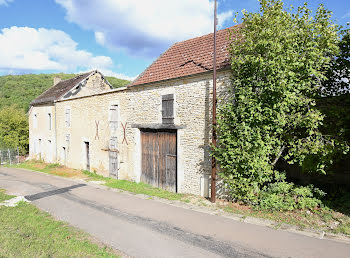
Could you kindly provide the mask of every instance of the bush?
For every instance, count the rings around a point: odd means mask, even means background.
[[[305,186],[297,186],[292,183],[281,181],[283,182],[276,182],[269,185],[260,193],[259,197],[259,201],[257,205],[260,209],[279,210],[309,209],[313,209],[321,205],[320,197],[324,197],[325,193],[311,185]]]

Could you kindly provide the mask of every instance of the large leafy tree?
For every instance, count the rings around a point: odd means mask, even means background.
[[[19,152],[22,154],[26,154],[28,152],[29,140],[28,142],[29,135],[28,122],[28,118],[24,111],[17,108],[13,106],[11,106],[0,109],[0,148],[19,148]]]
[[[232,64],[232,87],[226,100],[222,102],[218,110],[218,123],[217,128],[219,137],[218,146],[213,152],[221,167],[221,176],[228,187],[232,198],[250,203],[258,202],[260,196],[272,186],[276,189],[276,182],[282,182],[281,187],[286,191],[294,191],[291,186],[283,183],[284,175],[276,170],[276,163],[282,158],[290,163],[297,163],[309,172],[324,173],[329,160],[329,154],[334,148],[334,141],[321,134],[319,129],[325,116],[315,106],[321,82],[326,79],[326,72],[333,56],[338,53],[339,29],[331,20],[331,12],[320,5],[313,17],[306,4],[295,9],[285,9],[281,0],[260,0],[260,11],[256,13],[244,12],[242,27],[234,27],[230,49]]]

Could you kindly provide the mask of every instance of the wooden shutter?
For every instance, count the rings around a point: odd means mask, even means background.
[[[65,113],[65,117],[66,127],[70,127],[70,109],[66,109]]]
[[[162,123],[165,124],[173,124],[174,122],[174,95],[172,94],[162,95]]]
[[[116,105],[114,105],[110,107],[110,121],[111,129],[117,129],[118,123],[118,106]]]

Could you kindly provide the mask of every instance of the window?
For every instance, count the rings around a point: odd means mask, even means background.
[[[38,114],[35,113],[33,117],[33,124],[34,128],[37,128],[38,122]]]
[[[174,95],[172,94],[162,95],[162,123],[165,124],[173,124],[174,122]]]
[[[66,152],[69,152],[70,140],[70,134],[66,134],[65,136],[66,146]]]
[[[48,113],[48,127],[50,131],[52,127],[52,120],[51,113]]]
[[[68,147],[70,143],[70,134],[66,134],[65,136],[66,146]]]
[[[71,111],[68,107],[65,111],[65,121],[66,127],[70,127],[70,121]]]
[[[118,105],[114,105],[110,106],[110,127],[112,130],[116,130],[118,126],[118,119],[119,121],[118,112]]]
[[[117,137],[111,137],[110,142],[110,149],[113,150],[117,150]]]

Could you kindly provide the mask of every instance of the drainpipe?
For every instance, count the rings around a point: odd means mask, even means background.
[[[212,113],[213,111],[212,128],[212,143],[213,147],[216,147],[216,106],[217,102],[216,95],[216,35],[217,13],[217,1],[215,0],[214,5],[214,39],[213,60],[213,106]],[[216,202],[216,160],[214,156],[212,156],[211,187],[211,202],[214,203]]]

